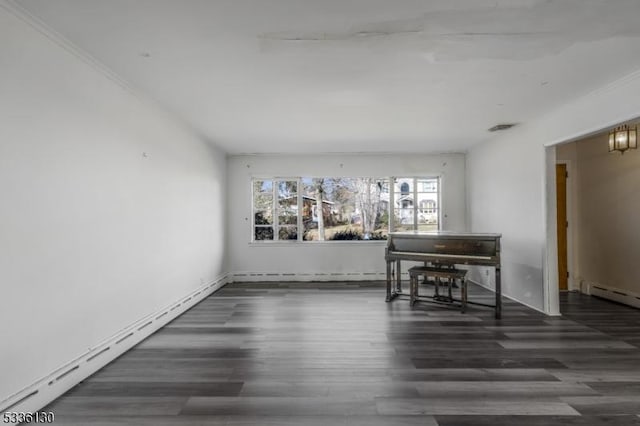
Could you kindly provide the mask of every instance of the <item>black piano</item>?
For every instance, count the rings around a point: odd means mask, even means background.
[[[500,242],[501,234],[483,233],[466,233],[446,231],[409,231],[405,232],[393,232],[388,235],[388,240],[385,252],[386,268],[386,301],[389,302],[402,293],[401,286],[401,260],[427,262],[433,264],[448,264],[489,266],[495,268],[495,306],[495,318],[500,319],[502,307],[501,303],[500,258]],[[395,272],[396,282],[395,290],[392,286],[392,262],[396,262]]]

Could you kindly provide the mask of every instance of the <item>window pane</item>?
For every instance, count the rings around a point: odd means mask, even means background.
[[[418,192],[437,192],[438,190],[438,179],[436,178],[432,178],[428,179],[417,179],[417,184]]]
[[[254,229],[254,240],[258,241],[259,240],[273,240],[274,235],[272,227],[262,227],[256,226]]]
[[[388,194],[382,192],[386,185],[386,180],[374,178],[354,178],[356,193],[356,209],[360,216],[363,239],[384,239],[388,230],[388,215],[386,214],[388,206]]]
[[[292,196],[294,197],[284,198],[279,200],[278,207],[278,221],[279,225],[297,225],[297,196]]]
[[[430,231],[438,229],[438,178],[433,178],[431,179],[417,179],[418,193],[418,229],[422,231]]]
[[[271,180],[254,180],[254,193],[265,193],[272,194],[273,192],[273,181]]]
[[[375,178],[348,178],[344,177],[336,178],[325,177],[325,178],[302,178],[303,217],[304,231],[303,239],[308,241],[327,240],[354,240],[385,239],[388,231],[389,205],[388,180]],[[322,209],[317,207],[321,199]]]
[[[414,194],[413,190],[414,182],[414,178],[396,178],[394,185],[394,230],[399,231],[411,230],[415,229],[414,222]]]
[[[327,199],[331,196],[327,192],[331,191],[330,179],[326,178],[302,178],[302,204],[303,240],[308,241],[317,241],[326,239],[326,234],[325,229],[332,226],[332,222],[331,202]],[[322,210],[318,208],[319,204],[323,206]]]
[[[254,225],[260,225],[273,224],[273,182],[270,180],[255,180],[253,183],[253,196],[254,218]]]
[[[438,230],[438,188],[439,178],[432,178],[430,179],[417,179],[417,186],[419,190],[417,195],[418,199],[418,230]]]
[[[293,180],[287,180],[285,181],[277,181],[278,198],[277,205],[277,217],[279,229],[277,239],[280,240],[297,240],[298,208],[297,181]]]
[[[393,186],[395,205],[393,206],[394,218],[394,230],[398,231],[415,230],[435,230],[439,229],[438,221],[439,215],[438,205],[439,199],[439,178],[396,178]]]
[[[289,198],[297,196],[297,181],[278,181],[278,198]]]
[[[271,209],[267,210],[257,211],[254,214],[254,224],[257,225],[272,225],[273,223],[273,217],[271,211]]]
[[[400,209],[395,209],[395,230],[397,231],[414,230],[415,228],[414,223],[413,208],[402,208]]]
[[[297,226],[282,226],[279,228],[278,239],[281,240],[297,240]]]

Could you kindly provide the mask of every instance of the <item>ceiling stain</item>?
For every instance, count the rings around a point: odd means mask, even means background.
[[[361,50],[392,49],[399,53],[418,54],[432,62],[455,62],[481,59],[494,60],[533,60],[544,56],[555,55],[579,43],[590,43],[615,37],[640,37],[640,27],[637,23],[637,0],[615,0],[617,13],[611,13],[607,0],[574,0],[552,1],[540,1],[532,6],[509,6],[474,8],[462,10],[436,10],[415,18],[393,20],[354,25],[349,30],[333,32],[312,32],[281,31],[259,34],[263,53],[285,53],[289,50],[320,53],[342,49]]]

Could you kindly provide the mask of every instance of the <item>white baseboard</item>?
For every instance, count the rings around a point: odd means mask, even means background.
[[[529,308],[542,313],[549,316],[561,316],[561,314],[556,314],[552,315],[547,313],[540,309],[527,303],[510,296],[504,294],[504,292],[500,295],[503,297],[516,302]],[[485,285],[481,283],[471,279],[468,279],[467,281],[486,289],[490,291],[495,292],[495,289],[491,287]]]
[[[113,336],[44,377],[0,402],[0,419],[3,412],[33,412],[40,410],[48,404],[152,334],[208,296],[230,282],[230,278],[228,274],[205,284],[166,307],[144,317],[119,332]]]
[[[628,290],[624,290],[594,282],[582,281],[580,286],[583,293],[599,297],[617,302],[640,309],[640,294]]]
[[[289,282],[310,282],[321,281],[325,282],[334,281],[367,281],[386,280],[386,273],[380,272],[358,272],[326,273],[304,273],[294,272],[290,273],[282,272],[236,272],[232,274],[234,282],[272,282],[276,281]]]

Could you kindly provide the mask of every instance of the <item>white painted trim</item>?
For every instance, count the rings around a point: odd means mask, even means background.
[[[0,7],[5,9],[28,25],[30,26],[54,43],[97,71],[104,76],[132,94],[137,97],[142,97],[140,93],[136,90],[125,80],[102,63],[81,49],[27,10],[15,0],[0,0]]]
[[[552,316],[560,315],[559,304],[558,260],[557,245],[557,206],[555,174],[556,174],[556,147],[544,147],[544,162],[543,167],[544,173],[543,196],[542,204],[544,214],[543,221],[546,237],[546,241],[543,259],[543,305],[544,313]]]
[[[546,147],[554,146],[560,144],[577,141],[607,130],[628,121],[634,120],[638,118],[638,111],[634,111],[621,116],[611,117],[583,129],[574,131],[567,135],[558,137],[542,144]],[[598,96],[607,97],[616,92],[634,92],[629,86],[632,86],[640,80],[640,69],[639,69],[604,86],[598,87],[594,90],[585,94],[576,100],[569,107],[573,109],[580,108],[584,109],[588,104],[589,108],[593,103],[593,98]],[[558,115],[558,111],[553,111],[549,114]],[[548,117],[545,117],[541,120],[543,121]]]
[[[636,308],[640,308],[640,293],[620,289],[595,282],[590,282],[582,281],[581,292],[594,296],[621,303]]]
[[[135,87],[125,79],[107,66],[56,31],[36,16],[31,13],[15,0],[0,0],[0,7],[6,10],[65,51],[72,55],[77,59],[91,68],[139,100],[180,125],[184,129],[193,133],[193,127],[182,118],[162,105],[155,99],[150,97]],[[211,146],[218,147],[214,142],[207,141]]]
[[[223,287],[231,281],[228,273],[217,279],[205,284],[183,297],[161,309],[145,316],[105,340],[49,374],[0,402],[0,414],[6,411],[21,412],[34,412],[41,409],[73,387],[130,349],[217,290]]]

